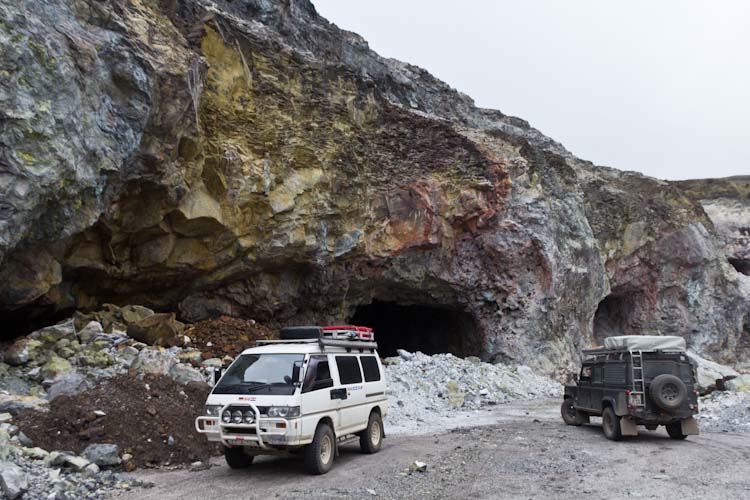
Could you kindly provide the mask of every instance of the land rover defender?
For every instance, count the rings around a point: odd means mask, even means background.
[[[306,467],[311,474],[323,474],[329,471],[338,452],[338,445],[357,438],[364,453],[377,453],[385,436],[383,421],[387,413],[386,379],[376,349],[373,331],[368,327],[347,326],[282,328],[279,340],[258,341],[257,346],[243,351],[218,379],[206,402],[204,414],[196,419],[194,427],[211,441],[221,443],[229,468],[249,467],[256,455],[303,454]]]
[[[698,425],[693,417],[698,411],[698,392],[695,388],[695,369],[685,351],[685,341],[679,336],[618,336],[605,339],[604,347],[583,351],[582,367],[576,384],[566,386],[561,411],[562,417],[566,424],[578,426],[589,422],[590,416],[601,416],[604,435],[610,440],[619,440],[624,436],[634,436],[638,434],[637,426],[641,425],[652,431],[663,424],[672,439],[684,439],[689,435],[698,434]]]

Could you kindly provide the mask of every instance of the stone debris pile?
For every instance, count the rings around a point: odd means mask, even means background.
[[[61,500],[109,498],[114,490],[150,485],[121,470],[118,446],[111,444],[90,444],[81,456],[71,452],[54,451],[50,452],[24,441],[18,427],[13,424],[13,420],[3,413],[0,428],[0,487],[1,497],[12,500],[19,499],[50,499]]]
[[[485,363],[475,357],[461,358],[448,354],[426,355],[420,352],[412,353],[399,350],[399,356],[385,359],[390,395],[387,422],[389,429],[406,432],[428,432],[437,428],[450,427],[450,421],[466,420],[465,425],[471,425],[471,417],[481,410],[485,410],[499,404],[520,399],[529,399],[561,396],[562,386],[556,381],[537,375],[529,367]]]
[[[701,432],[750,432],[750,391],[737,392],[729,391],[716,391],[708,395],[700,398],[700,412],[697,418]]]

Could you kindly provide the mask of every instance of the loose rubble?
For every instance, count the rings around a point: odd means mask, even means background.
[[[560,396],[563,388],[558,382],[535,374],[527,366],[512,366],[485,363],[474,357],[464,359],[448,354],[426,355],[420,352],[412,353],[400,350],[398,357],[387,358],[385,362],[390,394],[387,427],[390,432],[401,433],[423,433],[454,427],[481,423],[481,414],[499,404],[515,400]]]
[[[48,450],[71,450],[100,467],[118,467],[123,461],[126,466],[160,466],[182,464],[187,465],[198,460],[206,461],[212,454],[218,454],[218,448],[196,434],[193,425],[194,418],[203,411],[203,405],[210,389],[206,383],[192,383],[184,386],[164,375],[147,375],[140,379],[119,375],[102,381],[97,387],[74,396],[62,396],[51,402],[49,411],[27,411],[19,413],[14,421],[33,441],[35,445]],[[86,464],[81,463],[79,469],[83,469]],[[125,461],[125,454],[131,455]]]
[[[697,418],[701,432],[750,432],[750,392],[716,391],[708,395],[700,398],[700,412]]]

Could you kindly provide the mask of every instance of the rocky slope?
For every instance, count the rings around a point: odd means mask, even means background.
[[[696,350],[728,362],[744,356],[750,322],[750,280],[729,264],[704,208],[679,186],[582,161],[520,119],[482,108],[418,67],[375,55],[360,36],[341,30],[318,16],[309,1],[111,0],[0,0],[0,104],[0,309],[11,336],[70,311],[99,308],[103,303],[140,303],[194,320],[221,314],[250,317],[275,324],[350,320],[365,305],[387,303],[447,312],[445,343],[453,352],[494,361],[515,360],[550,373],[570,365],[578,348],[612,331],[683,333]],[[429,332],[416,326],[397,333],[419,343]]]

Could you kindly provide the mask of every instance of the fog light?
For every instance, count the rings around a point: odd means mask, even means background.
[[[236,410],[232,412],[232,422],[236,424],[238,424],[242,423],[243,419],[243,415],[242,411],[238,410]]]
[[[255,419],[255,415],[254,411],[250,410],[248,410],[244,412],[244,421],[249,424],[249,423],[253,423]]]
[[[222,422],[226,423],[230,423],[232,418],[231,412],[229,410],[225,410],[227,411],[224,411],[221,418],[222,418]]]

